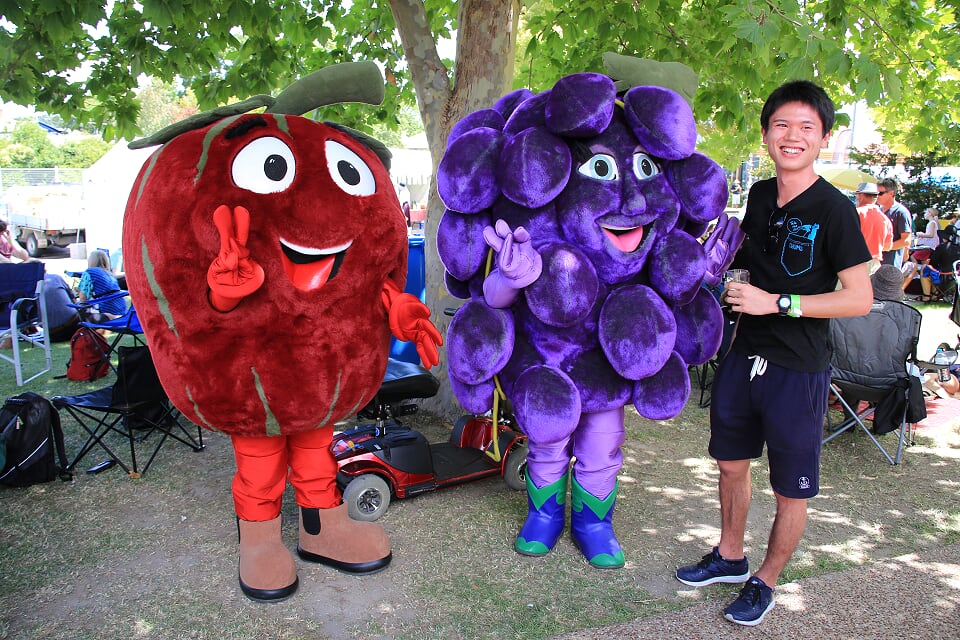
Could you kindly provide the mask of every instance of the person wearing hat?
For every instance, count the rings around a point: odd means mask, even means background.
[[[868,265],[869,274],[874,274],[882,263],[884,251],[890,250],[893,240],[893,228],[889,219],[876,203],[878,191],[876,183],[863,182],[858,185],[856,192],[856,203],[860,221],[861,231],[872,257]]]
[[[871,275],[871,282],[873,289],[873,298],[877,301],[902,301],[903,297],[902,280],[901,271],[892,265],[882,265]]]

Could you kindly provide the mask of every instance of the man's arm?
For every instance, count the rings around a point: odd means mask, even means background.
[[[906,248],[910,246],[912,233],[908,232],[903,232],[898,239],[893,242],[891,246],[891,250],[898,250]]]
[[[10,245],[12,249],[11,256],[25,262],[31,259],[28,253],[18,242],[8,228],[4,232],[4,237]],[[10,260],[5,260],[5,262],[13,262]]]
[[[873,297],[872,288],[866,262],[848,268],[838,273],[841,286],[838,290],[825,293],[799,296],[799,308],[803,316],[818,318],[851,317],[865,315],[870,311]],[[767,292],[748,283],[728,283],[725,302],[731,306],[732,311],[746,313],[752,315],[769,315],[778,313],[777,302],[780,295],[790,291]]]

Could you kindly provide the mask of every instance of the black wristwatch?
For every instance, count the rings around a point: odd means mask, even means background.
[[[778,315],[782,316],[786,316],[790,313],[792,306],[792,297],[788,294],[781,294],[777,300]]]

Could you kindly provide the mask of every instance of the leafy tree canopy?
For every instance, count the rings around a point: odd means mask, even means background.
[[[524,15],[531,35],[516,79],[520,83],[545,87],[559,70],[601,69],[601,53],[607,50],[660,60],[684,62],[699,74],[700,88],[694,104],[698,121],[706,123],[703,150],[728,167],[759,146],[759,113],[764,99],[774,87],[790,79],[812,79],[825,87],[838,106],[864,99],[874,109],[885,141],[902,151],[939,149],[956,163],[960,158],[960,6],[956,0],[894,0],[888,3],[862,3],[840,0],[770,1],[641,2],[571,3],[552,0],[532,2]]]
[[[729,167],[759,143],[758,114],[763,99],[777,84],[792,78],[811,78],[824,85],[839,104],[864,99],[873,107],[885,139],[902,151],[940,149],[952,162],[960,162],[960,4],[957,0],[896,0],[886,3],[855,3],[842,0],[812,0],[801,3],[785,0],[733,0],[573,3],[556,0],[530,0],[522,8],[513,85],[545,90],[561,75],[583,70],[600,70],[603,50],[688,64],[700,75],[695,111],[704,128],[704,150]],[[175,0],[116,0],[40,0],[4,6],[0,27],[0,97],[99,125],[107,139],[136,136],[139,105],[135,91],[141,73],[169,82],[183,77],[202,110],[258,93],[274,93],[301,75],[330,63],[367,58],[382,62],[389,83],[385,106],[374,110],[344,105],[327,107],[328,115],[364,127],[363,120],[399,127],[400,105],[414,103],[410,66],[436,63],[416,50],[450,37],[458,25],[458,2],[360,0],[347,4],[332,0],[308,0],[292,3],[275,0],[227,0],[213,5]],[[413,6],[431,42],[400,39],[394,15]],[[434,81],[452,83],[455,77],[442,72]],[[488,34],[511,25],[485,24]]]
[[[228,0],[212,4],[173,0],[117,1],[109,4],[99,0],[39,0],[17,4],[4,3],[0,31],[0,98],[68,116],[78,115],[100,127],[107,139],[130,138],[142,133],[136,126],[140,104],[135,93],[141,73],[171,84],[182,77],[202,110],[262,93],[274,94],[300,76],[332,63],[364,59],[382,61],[389,81],[386,105],[370,115],[370,120],[393,121],[398,92],[413,97],[404,72],[404,60],[389,6],[366,0],[353,2],[348,11],[337,1]],[[437,37],[450,36],[450,18],[433,13],[430,26]],[[357,119],[356,112],[343,106],[332,109],[340,119]],[[452,2],[430,3],[451,12]]]

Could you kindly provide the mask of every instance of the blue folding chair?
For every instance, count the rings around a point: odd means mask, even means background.
[[[113,356],[121,342],[126,336],[132,336],[132,346],[146,346],[143,331],[135,309],[132,304],[128,305],[124,315],[111,319],[103,319],[96,321],[84,319],[92,316],[92,312],[100,303],[128,296],[128,292],[122,290],[70,305],[77,308],[81,318],[80,326],[96,330],[105,330],[113,333],[113,337],[108,343],[108,348],[101,351],[105,360],[116,373],[116,367],[113,363]]]
[[[0,333],[6,333],[11,337],[12,357],[0,352],[0,358],[12,363],[15,368],[17,385],[21,386],[51,370],[52,366],[51,346],[47,324],[46,307],[43,291],[45,266],[42,262],[0,263]],[[42,348],[45,355],[45,364],[42,369],[25,379],[21,351],[21,342]]]

